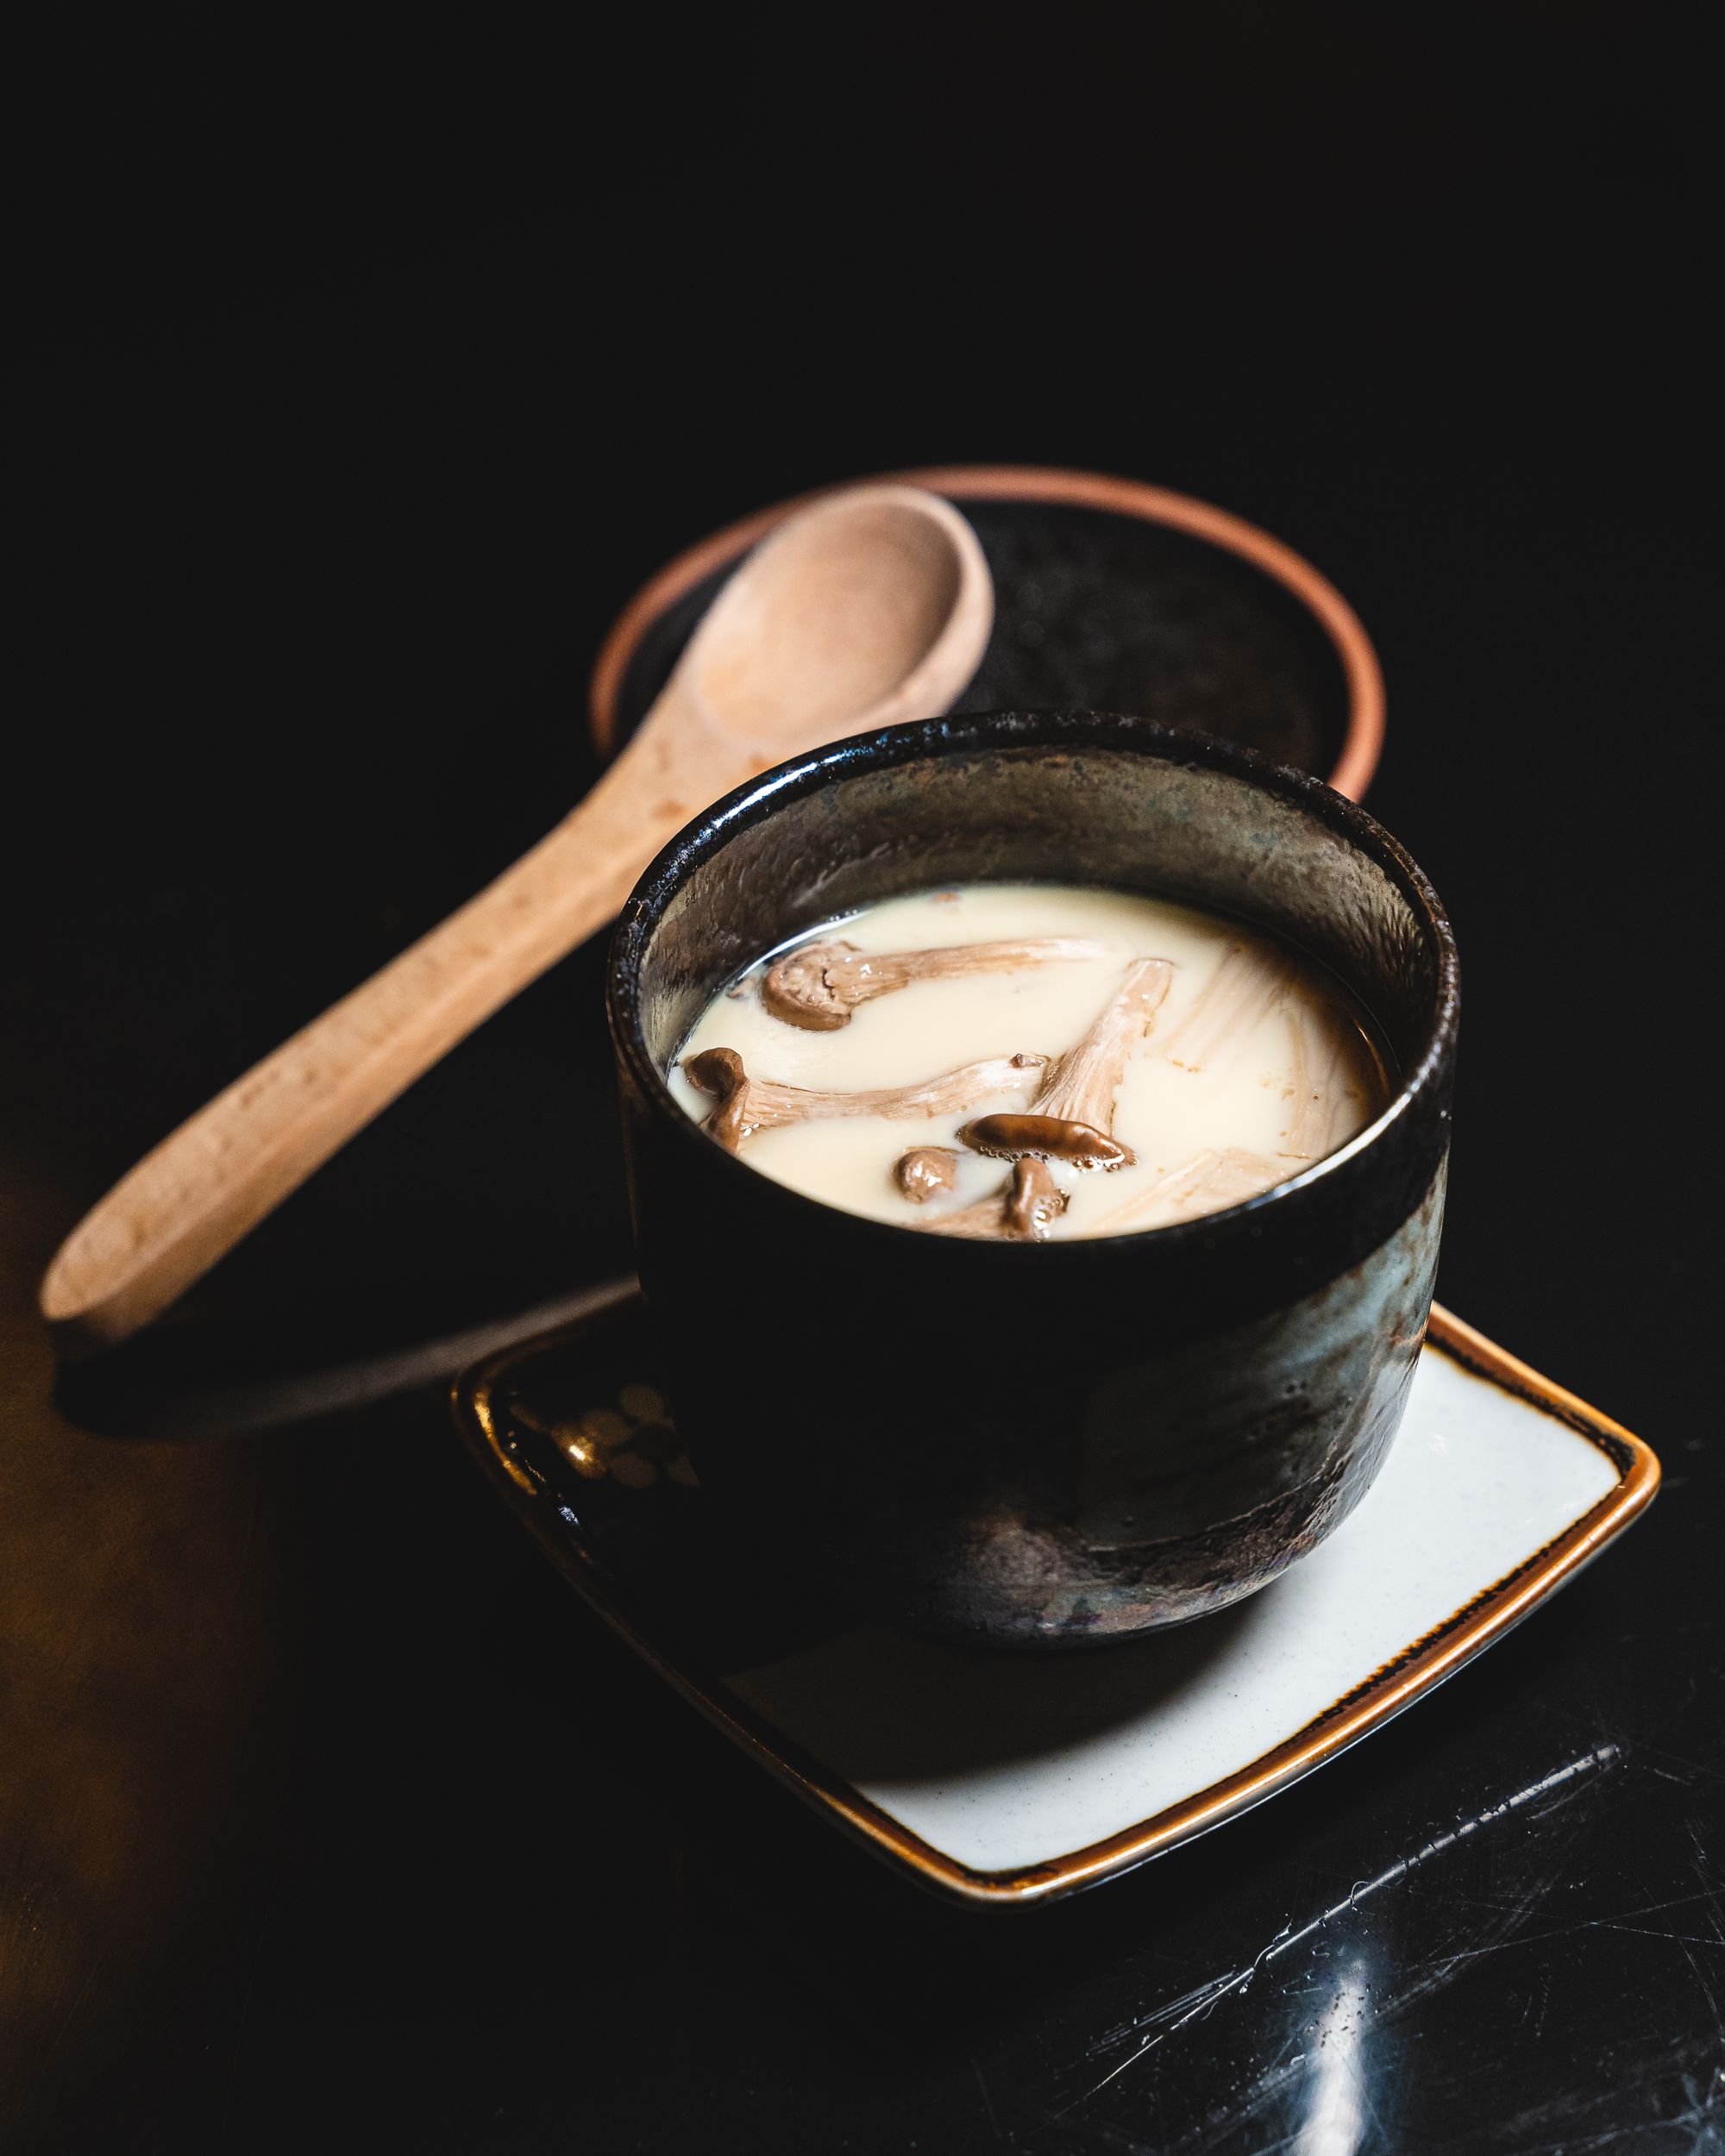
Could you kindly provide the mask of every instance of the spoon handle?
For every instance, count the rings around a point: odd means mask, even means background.
[[[162,1141],[95,1206],[60,1247],[44,1281],[41,1302],[63,1351],[87,1353],[117,1343],[161,1311],[379,1112],[504,1003],[617,913],[645,863],[691,815],[755,768],[743,758],[732,771],[709,754],[668,758],[661,705],[598,787],[549,835],[466,905],[239,1078]]]

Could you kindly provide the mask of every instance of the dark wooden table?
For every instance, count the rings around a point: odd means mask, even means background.
[[[8,2147],[113,2151],[908,2151],[1690,2152],[1725,2147],[1721,1564],[1712,1070],[1695,1015],[1717,1000],[1716,662],[1685,473],[1699,405],[1683,310],[1696,150],[1680,64],[1582,9],[1560,38],[1512,9],[1484,55],[1283,28],[1247,9],[1227,36],[1180,22],[1138,76],[1099,38],[983,89],[956,65],[903,94],[889,178],[865,185],[853,124],[892,72],[872,46],[831,137],[757,41],[721,127],[681,77],[683,160],[637,179],[612,112],[593,171],[565,187],[557,159],[616,88],[605,69],[560,99],[437,53],[294,48],[288,97],[196,23],[97,54],[99,128],[59,71],[31,320],[26,728],[46,772],[8,799],[19,942],[4,973],[4,1418],[0,1420],[0,1990]],[[574,1131],[610,1099],[593,950],[575,956],[450,1058],[133,1351],[57,1386],[31,1302],[39,1269],[85,1204],[177,1118],[515,856],[591,778],[580,718],[586,668],[610,613],[658,560],[725,516],[847,472],[986,454],[1124,470],[1221,501],[1278,531],[1336,578],[1378,640],[1390,686],[1390,744],[1371,802],[1445,892],[1464,944],[1467,1015],[1443,1300],[1653,1443],[1667,1471],[1653,1514],[1558,1601],[1402,1721],[1256,1814],[1090,1897],[1015,1920],[948,1911],[875,1870],[703,1727],[577,1608],[456,1450],[439,1384],[467,1348],[627,1269],[627,1218],[614,1148],[580,1158]],[[956,263],[925,196],[965,185],[980,230]]]

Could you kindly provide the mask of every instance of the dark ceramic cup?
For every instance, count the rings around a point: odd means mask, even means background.
[[[1218,1610],[1264,1586],[1328,1534],[1369,1488],[1400,1422],[1429,1308],[1440,1234],[1458,1016],[1457,956],[1443,908],[1421,870],[1369,815],[1318,782],[1220,743],[1129,718],[1066,711],[969,716],[899,727],[790,763],[730,795],[683,830],[637,885],[615,934],[607,979],[642,1282],[660,1328],[674,1414],[703,1482],[731,1519],[748,1558],[822,1578],[858,1608],[961,1641],[1031,1648],[1124,1638]],[[1271,1191],[1226,1212],[1137,1235],[1019,1245],[937,1237],[831,1209],[761,1175],[706,1137],[670,1096],[662,1075],[710,999],[766,950],[851,909],[925,887],[1002,879],[1087,884],[1151,893],[1243,918],[1303,948],[1346,981],[1377,1018],[1400,1075],[1386,1111],[1353,1141]]]

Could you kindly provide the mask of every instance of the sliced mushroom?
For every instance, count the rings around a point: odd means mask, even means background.
[[[1342,1047],[1333,1034],[1319,1036],[1314,1057],[1310,1015],[1299,1002],[1289,1000],[1283,1011],[1290,1041],[1290,1118],[1277,1156],[1299,1160],[1314,1160],[1331,1150],[1331,1132],[1333,1127],[1336,1084],[1342,1063]]]
[[[1325,1156],[1336,1145],[1345,1103],[1352,1102],[1364,1111],[1358,1119],[1367,1120],[1383,1103],[1385,1087],[1375,1050],[1351,1013],[1336,1001],[1323,998],[1289,997],[1283,1010],[1292,1044],[1289,1093],[1291,1118],[1277,1156],[1310,1161]]]
[[[769,968],[762,984],[762,1006],[775,1017],[806,1030],[832,1031],[847,1025],[856,1005],[900,989],[914,981],[1019,970],[1045,964],[1107,956],[1107,945],[1080,938],[1050,938],[1024,941],[1005,941],[887,954],[868,953],[843,940],[812,943],[788,954]]]
[[[1067,1194],[1059,1188],[1045,1160],[1027,1156],[1016,1162],[1010,1181],[988,1198],[971,1206],[918,1221],[917,1226],[931,1232],[973,1238],[1037,1241],[1045,1240],[1052,1223],[1068,1206]]]
[[[1219,1152],[1212,1149],[1199,1153],[1149,1189],[1140,1191],[1099,1222],[1095,1233],[1120,1234],[1172,1225],[1239,1204],[1284,1180],[1289,1171],[1264,1156],[1240,1148],[1230,1148]]]
[[[949,1147],[917,1147],[906,1151],[894,1166],[894,1180],[903,1195],[917,1204],[925,1203],[928,1198],[948,1192],[955,1187],[959,1154]]]
[[[1284,997],[1295,979],[1293,963],[1279,953],[1257,950],[1238,943],[1230,945],[1213,975],[1162,1045],[1166,1059],[1190,1071],[1199,1071],[1227,1045],[1230,1036],[1255,1023]]]
[[[1026,1157],[1060,1161],[1081,1171],[1117,1169],[1132,1162],[1131,1150],[1088,1124],[1034,1112],[1017,1113],[1007,1112],[989,1114],[962,1127],[957,1135],[969,1149],[988,1157],[1016,1160]]]
[[[1046,1086],[1032,1104],[1032,1115],[1084,1127],[1109,1138],[1114,1113],[1114,1097],[1134,1047],[1147,1033],[1169,991],[1174,969],[1171,962],[1152,957],[1132,963],[1117,993],[1076,1045],[1059,1059]],[[1131,1163],[1135,1157],[1131,1149],[1110,1138],[1116,1157],[1096,1160],[1091,1164],[1111,1169]]]
[[[755,1133],[805,1119],[875,1115],[890,1119],[930,1118],[959,1112],[996,1094],[1027,1091],[1049,1063],[1046,1056],[1030,1053],[983,1059],[909,1086],[844,1093],[800,1087],[749,1076],[736,1050],[714,1047],[687,1059],[681,1067],[692,1083],[718,1102],[702,1126],[731,1151]]]

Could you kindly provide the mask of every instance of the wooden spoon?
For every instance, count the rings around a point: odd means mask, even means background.
[[[993,592],[986,561],[970,526],[944,501],[913,488],[879,484],[825,497],[770,535],[724,588],[632,742],[587,796],[545,839],[461,909],[246,1074],[169,1136],[102,1200],[60,1247],[44,1280],[41,1304],[65,1353],[88,1353],[118,1342],[158,1313],[403,1090],[507,1000],[614,916],[648,862],[685,822],[728,790],[780,761],[851,734],[944,712],[976,671],[992,625]]]

